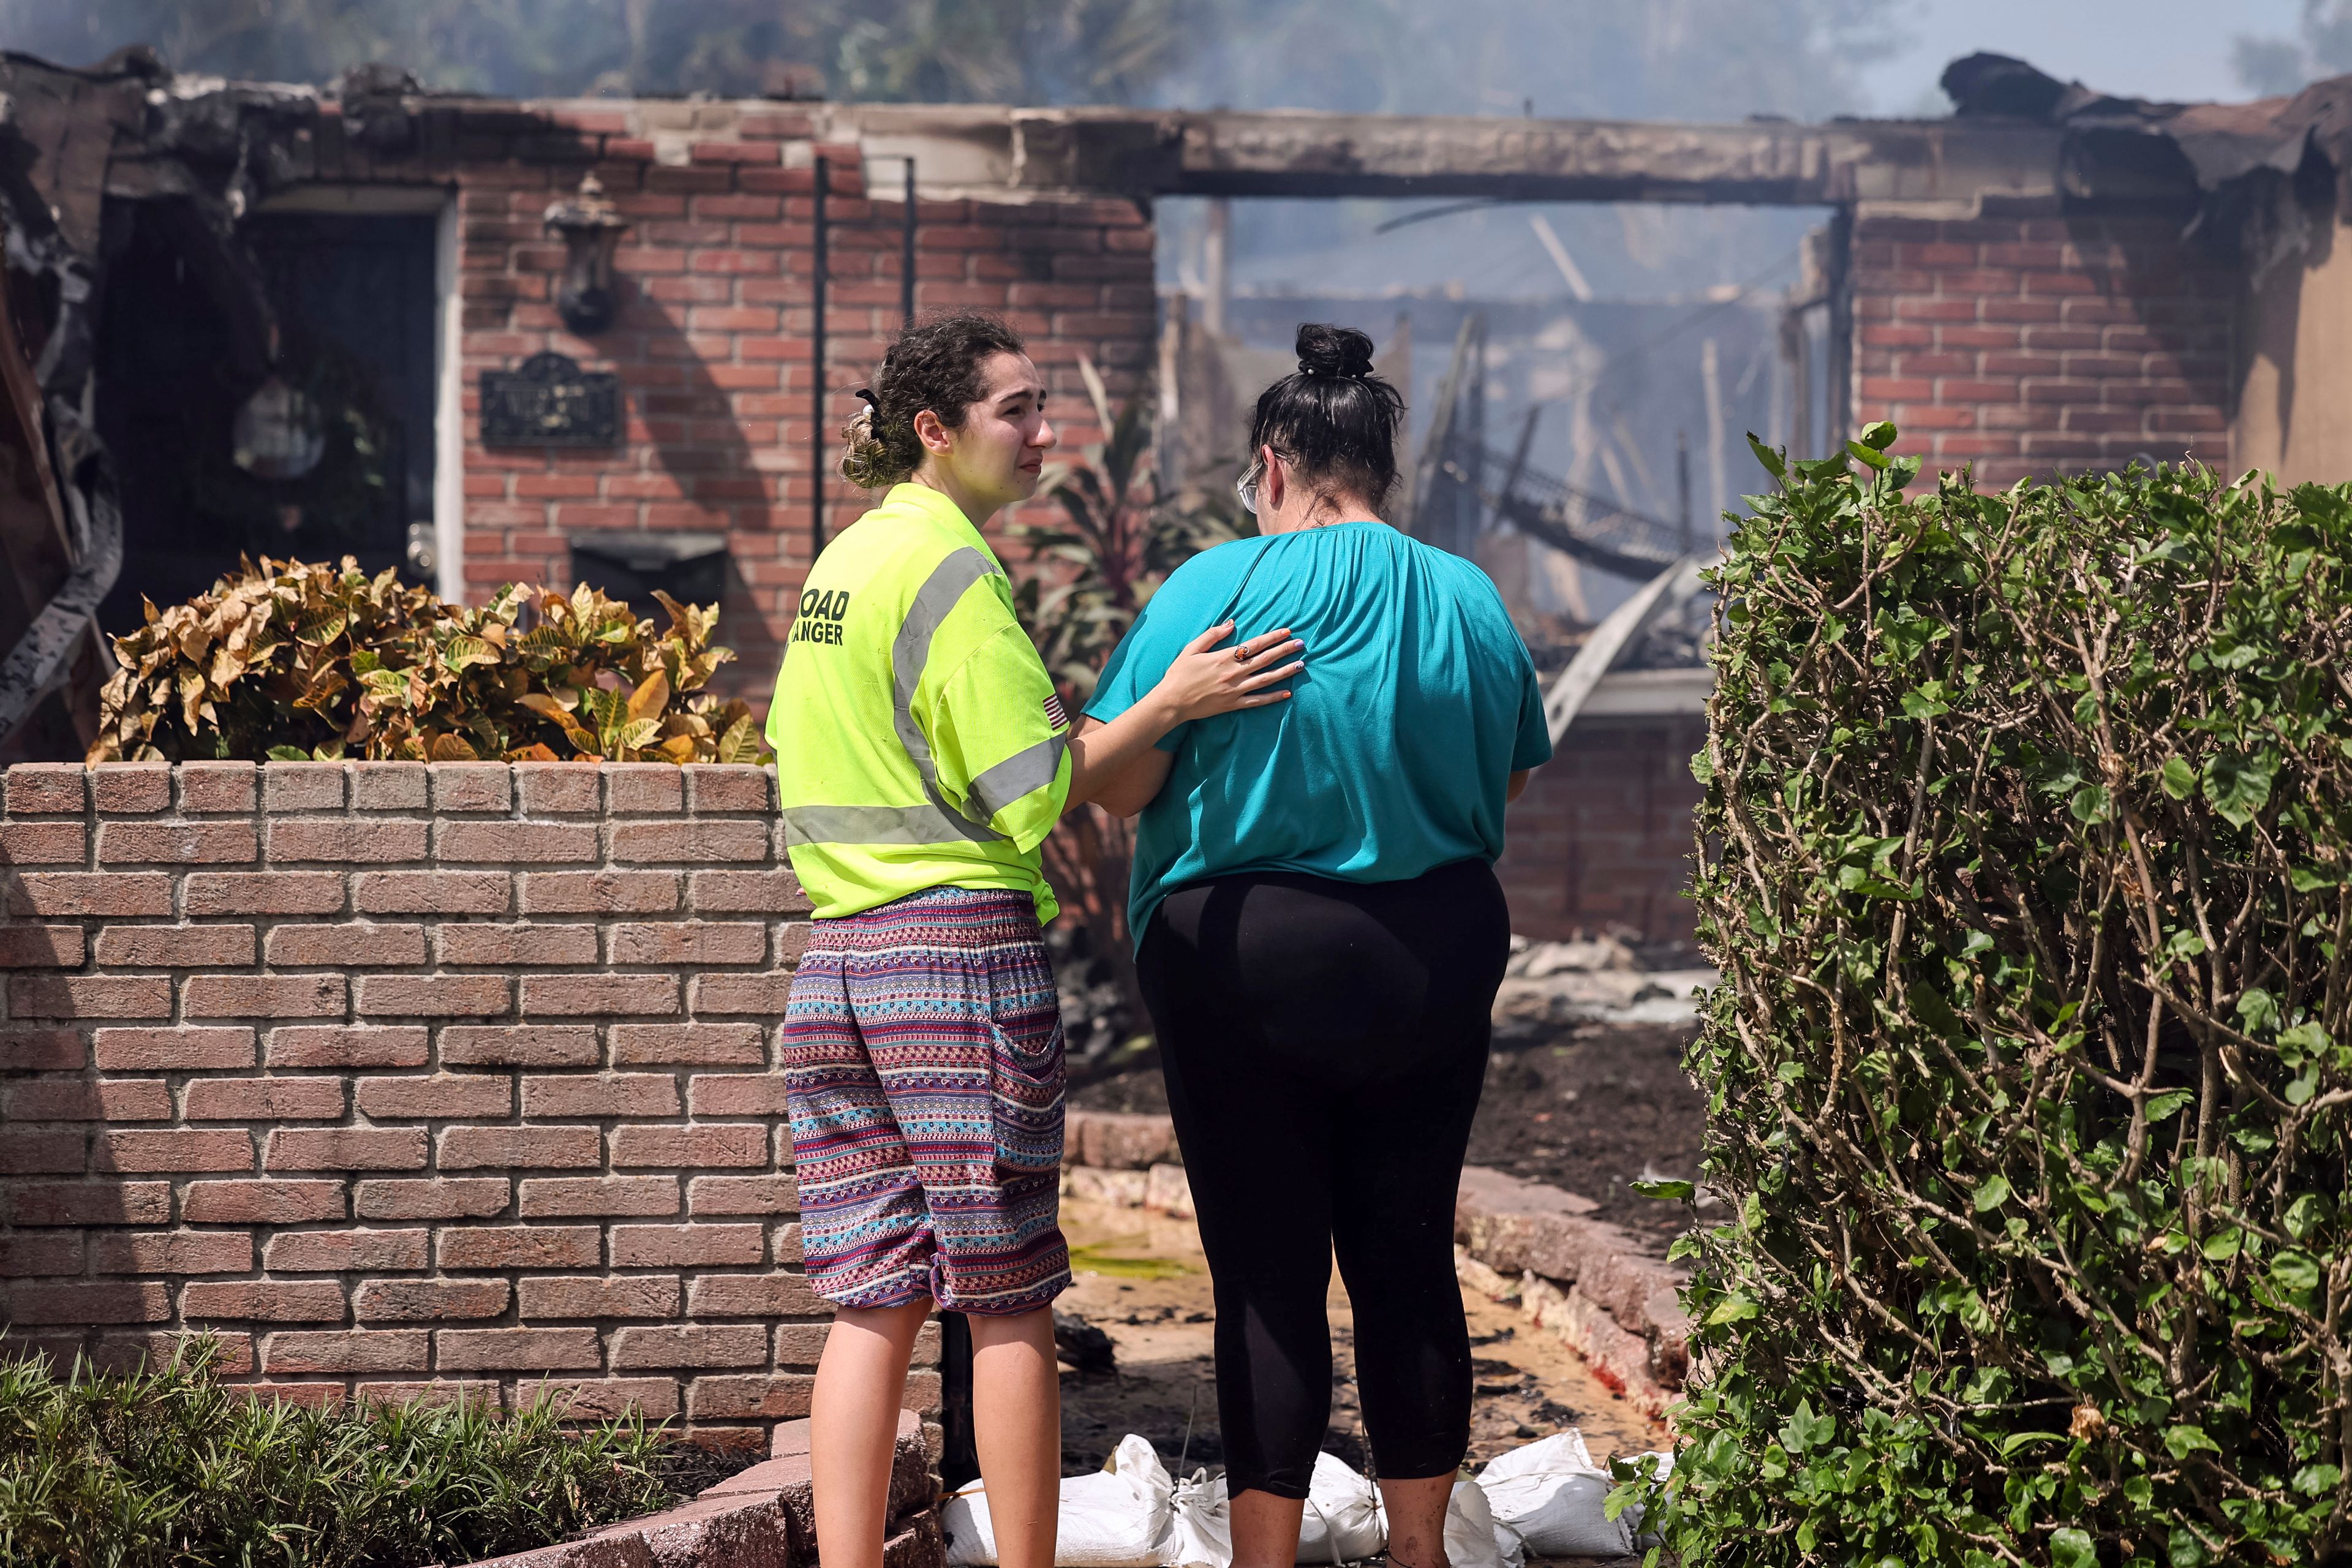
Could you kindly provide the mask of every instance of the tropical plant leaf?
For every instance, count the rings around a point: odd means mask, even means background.
[[[667,603],[667,632],[585,584],[566,594],[509,584],[478,609],[447,605],[388,571],[368,576],[348,559],[337,565],[250,560],[187,605],[147,608],[143,625],[115,642],[120,669],[105,685],[93,762],[131,758],[341,756],[346,747],[367,757],[449,760],[460,756],[556,759],[559,745],[586,757],[634,747],[676,762],[715,760],[720,730],[703,719],[672,727],[718,702],[709,684],[734,654],[711,643],[719,608]],[[584,709],[583,692],[620,691]]]
[[[627,697],[625,710],[630,721],[640,721],[661,714],[669,703],[670,687],[667,677],[657,669],[645,678]]]
[[[716,747],[716,761],[728,763],[747,763],[763,761],[764,742],[751,716],[747,713],[730,726],[720,737]]]
[[[1081,353],[1078,359],[1078,369],[1095,414],[1098,428],[1108,434],[1117,423],[1106,386],[1098,371],[1088,355]],[[1137,406],[1130,405],[1130,413]]]

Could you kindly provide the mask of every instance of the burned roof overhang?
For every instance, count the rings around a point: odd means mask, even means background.
[[[914,158],[926,192],[1012,201],[1099,196],[1486,197],[1500,200],[1809,205],[1888,204],[1955,210],[2179,195],[2187,186],[2176,170],[2139,168],[2123,153],[2083,154],[2108,128],[2013,115],[1807,124],[1765,119],[1730,124],[1350,114],[1305,110],[1203,111],[995,105],[799,104],[819,143],[855,146],[867,161]],[[564,118],[625,116],[635,147],[658,146],[671,122],[691,109],[695,141],[726,140],[728,121],[777,105],[596,100],[530,102],[419,92],[409,79],[380,69],[346,76],[328,125],[321,96],[308,89],[167,79],[149,90],[145,142],[166,168],[143,171],[144,152],[118,157],[113,180],[123,195],[154,194],[184,170],[238,216],[266,192],[336,176],[320,150],[331,141],[457,163],[467,146],[534,137],[546,158],[569,162],[605,155],[604,137],[565,130]]]
[[[2061,136],[2049,127],[2023,124],[1957,127],[1948,122],[1841,121],[1817,126],[1769,120],[1724,125],[1475,117],[1359,115],[1297,110],[1213,111],[1014,109],[978,106],[825,105],[820,114],[824,140],[856,144],[869,159],[915,158],[926,189],[972,196],[1156,195],[1349,197],[1479,196],[1500,200],[1812,205],[1875,201],[1978,204],[1986,198],[2027,203],[2056,201]]]
[[[1702,124],[1318,112],[1021,108],[985,105],[804,104],[819,142],[855,145],[866,159],[916,158],[924,188],[994,196],[1487,196],[1495,199],[1684,202],[1777,205],[2052,203],[2192,197],[2257,168],[2290,167],[2307,141],[2341,168],[2352,145],[2352,79],[2320,84],[2296,98],[2244,105],[2174,105],[2120,99],[2059,83],[2023,62],[1976,55],[1946,73],[1959,110],[1952,120]],[[420,92],[412,79],[377,67],[350,73],[331,97],[309,88],[170,77],[149,55],[78,74],[2,55],[7,70],[33,68],[54,77],[136,77],[144,90],[136,132],[117,136],[107,187],[125,198],[180,194],[215,206],[230,224],[274,191],[341,176],[320,152],[329,142],[456,163],[471,145],[535,134],[551,160],[604,156],[603,138],[565,130],[558,116],[578,109],[653,121],[688,107],[661,100],[518,101]],[[705,118],[776,108],[775,104],[697,105]]]
[[[1956,123],[2045,125],[2064,138],[2064,188],[2075,199],[2135,195],[2179,203],[2190,216],[2186,228],[2204,244],[2242,259],[2256,278],[2281,256],[2301,247],[2317,209],[2352,210],[2352,76],[2316,82],[2295,95],[2239,104],[2179,103],[2122,98],[2056,80],[2020,59],[1982,53],[1953,62],[1942,79],[1957,108]]]

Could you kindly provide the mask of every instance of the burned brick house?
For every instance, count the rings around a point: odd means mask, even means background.
[[[1952,120],[1724,125],[682,100],[513,102],[423,92],[395,71],[357,70],[331,90],[184,78],[136,49],[85,71],[0,56],[0,194],[7,231],[0,505],[0,761],[80,754],[107,661],[98,635],[202,587],[240,554],[354,555],[467,598],[514,579],[719,598],[743,693],[761,696],[815,543],[861,501],[824,474],[830,438],[883,335],[908,310],[983,306],[1014,321],[1073,411],[1086,409],[1078,361],[1098,367],[1114,400],[1171,391],[1169,314],[1154,285],[1155,197],[1401,195],[1822,206],[1816,294],[1789,305],[1827,322],[1822,450],[1866,419],[1894,419],[1908,450],[1985,482],[2184,456],[2295,480],[2352,479],[2351,278],[2336,250],[2352,166],[2352,79],[2247,106],[2164,105],[2106,98],[1990,56],[1954,66]],[[1517,808],[1506,877],[1519,930],[1540,937],[1617,926],[1669,942],[1688,932],[1682,884],[1707,679],[1702,668],[1698,667],[1588,672],[1557,760]]]

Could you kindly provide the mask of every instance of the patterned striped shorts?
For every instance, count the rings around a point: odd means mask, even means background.
[[[792,985],[782,1053],[808,1277],[817,1294],[842,1306],[879,1309],[930,1297],[944,1310],[1010,1315],[1044,1306],[1071,1283],[1066,1244],[1057,1226],[1066,1059],[1053,975],[1029,893],[943,888],[925,890],[855,915],[818,921]]]

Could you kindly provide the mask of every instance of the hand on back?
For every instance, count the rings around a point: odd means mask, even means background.
[[[1304,669],[1304,661],[1291,658],[1304,649],[1287,627],[1269,632],[1232,647],[1217,647],[1236,629],[1230,620],[1210,628],[1187,645],[1165,673],[1155,692],[1172,708],[1176,722],[1186,721],[1239,710],[1266,706],[1289,699],[1291,692],[1279,685]]]

